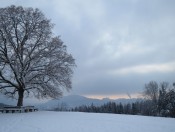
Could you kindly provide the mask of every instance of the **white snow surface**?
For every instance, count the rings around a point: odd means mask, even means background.
[[[37,111],[39,112],[23,113],[4,113],[0,114],[0,132],[174,132],[175,130],[175,119],[173,118],[152,117],[140,116],[129,115],[107,114],[91,113],[69,112],[63,112],[41,111]]]

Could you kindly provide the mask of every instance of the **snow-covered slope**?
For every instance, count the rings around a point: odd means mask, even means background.
[[[174,132],[175,128],[175,119],[171,118],[152,117],[140,116],[127,115],[107,114],[86,113],[72,112],[49,112],[44,111],[42,112],[38,111],[40,112],[24,113],[15,113],[1,114],[0,112],[0,132]]]
[[[120,99],[112,100],[108,98],[105,98],[101,100],[100,99],[96,99],[88,98],[83,96],[75,95],[68,95],[70,96],[65,96],[59,100],[51,100],[47,102],[37,106],[42,109],[52,109],[58,107],[63,104],[66,105],[67,108],[72,108],[77,106],[86,105],[90,106],[93,102],[93,105],[97,106],[104,105],[102,104],[107,103],[111,101],[114,102],[119,103],[121,102],[123,104],[135,102],[136,100],[140,100],[138,99]]]

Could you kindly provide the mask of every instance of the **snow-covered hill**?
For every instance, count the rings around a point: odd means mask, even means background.
[[[60,105],[65,105],[65,107],[70,108],[72,108],[78,106],[85,105],[90,106],[93,102],[93,105],[97,106],[104,105],[102,104],[107,103],[111,101],[114,102],[119,103],[121,102],[123,104],[135,102],[136,101],[141,99],[132,98],[134,99],[120,99],[112,100],[108,98],[105,98],[101,100],[100,99],[96,99],[88,98],[83,96],[75,95],[68,95],[70,96],[65,96],[62,98],[58,100],[51,100],[47,102],[37,106],[38,108],[43,109],[52,109],[58,107],[62,106]]]
[[[37,111],[39,112],[23,113],[13,113],[4,114],[6,113],[1,114],[0,112],[0,132],[174,132],[175,128],[175,119],[173,118],[152,117],[140,116],[127,115],[107,114],[88,113],[70,112],[65,112]]]

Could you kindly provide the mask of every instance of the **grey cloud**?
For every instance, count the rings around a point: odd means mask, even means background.
[[[172,0],[126,0],[112,0],[108,1],[104,0],[99,0],[95,1],[91,0],[87,1],[75,0],[51,0],[53,1],[45,0],[28,0],[30,1],[15,0],[8,2],[4,0],[0,5],[4,7],[13,4],[29,7],[36,7],[42,10],[47,17],[50,18],[53,23],[55,23],[54,32],[57,35],[61,35],[61,38],[68,47],[68,51],[75,57],[77,65],[73,79],[73,87],[72,94],[90,94],[94,95],[101,94],[115,94],[138,93],[142,91],[144,84],[151,80],[173,82],[175,77],[175,70],[170,72],[155,72],[143,74],[135,73],[129,73],[124,75],[116,74],[108,74],[109,72],[117,69],[133,67],[143,65],[154,65],[175,62],[174,44],[175,40],[174,35],[175,37],[175,2]]]

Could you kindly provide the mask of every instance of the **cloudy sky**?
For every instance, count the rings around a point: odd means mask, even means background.
[[[61,38],[68,47],[68,52],[72,54],[76,60],[77,68],[75,68],[75,72],[72,80],[73,84],[73,88],[69,94],[74,94],[83,95],[91,97],[108,97],[112,98],[125,97],[129,94],[132,97],[137,97],[143,90],[145,84],[152,80],[159,82],[164,81],[171,82],[169,83],[175,82],[175,0],[26,0],[28,1],[20,0],[1,0],[0,7],[6,7],[12,5],[20,5],[27,7],[39,8],[55,25],[53,32],[57,35],[61,35]]]

